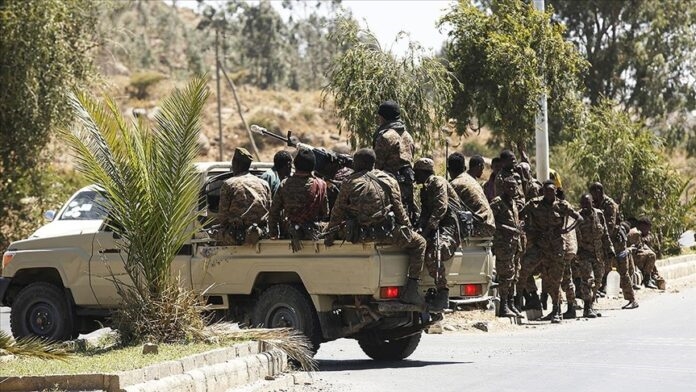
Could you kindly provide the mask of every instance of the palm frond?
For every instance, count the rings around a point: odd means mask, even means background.
[[[15,341],[7,332],[0,330],[0,356],[9,355],[33,357],[48,360],[58,359],[66,361],[70,355],[60,344],[53,342],[47,341],[37,337],[27,338],[22,338]]]

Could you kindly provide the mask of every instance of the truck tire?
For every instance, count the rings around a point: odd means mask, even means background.
[[[365,354],[374,360],[381,361],[396,361],[405,359],[415,351],[421,339],[422,331],[418,333],[401,339],[391,340],[382,340],[371,338],[364,338],[358,339],[358,343]]]
[[[292,328],[301,332],[310,340],[312,352],[316,354],[321,342],[321,330],[314,306],[309,298],[302,290],[295,286],[283,284],[268,287],[260,296],[254,308],[252,316],[252,326],[259,326],[267,328]]]
[[[14,338],[31,337],[38,337],[49,340],[58,341],[63,341],[71,339],[73,334],[73,324],[72,313],[63,290],[50,283],[39,282],[28,285],[19,292],[11,307],[10,320],[11,330]]]

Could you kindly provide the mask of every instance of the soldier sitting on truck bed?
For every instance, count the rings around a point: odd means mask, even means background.
[[[255,244],[265,233],[267,220],[271,202],[270,189],[267,183],[249,172],[250,167],[253,159],[250,153],[244,148],[236,148],[232,161],[232,171],[234,175],[223,183],[220,193],[220,201],[218,211],[218,219],[221,229],[216,233],[215,238],[222,245],[228,245]]]
[[[299,251],[302,247],[301,240],[317,240],[320,232],[319,222],[329,215],[327,192],[327,183],[311,174],[315,167],[315,155],[310,149],[300,148],[294,160],[295,172],[292,176],[282,181],[272,201],[269,222],[269,235],[271,239],[279,239],[279,229],[281,224],[287,224],[287,231],[290,237],[293,251]],[[281,221],[281,211],[284,217]]]
[[[372,149],[360,149],[354,155],[353,165],[354,173],[343,182],[326,231],[325,243],[327,247],[333,245],[339,228],[345,227],[345,239],[354,243],[374,241],[382,243],[392,243],[405,249],[409,255],[408,282],[400,297],[402,302],[421,305],[425,303],[418,287],[418,281],[423,264],[426,245],[425,239],[410,228],[410,223],[400,197],[399,185],[394,178],[380,170],[374,170],[376,157]]]

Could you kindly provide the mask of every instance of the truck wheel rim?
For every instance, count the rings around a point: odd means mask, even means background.
[[[269,310],[266,320],[266,326],[270,328],[293,328],[298,329],[300,324],[296,312],[292,308],[285,304],[278,304]]]
[[[51,334],[55,328],[55,321],[54,319],[55,309],[47,303],[37,303],[31,307],[28,313],[28,324],[32,333],[41,336],[47,336]]]

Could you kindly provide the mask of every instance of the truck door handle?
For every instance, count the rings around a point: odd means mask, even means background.
[[[98,253],[103,254],[117,254],[121,252],[121,250],[117,248],[113,248],[111,249],[107,249],[99,250]]]

